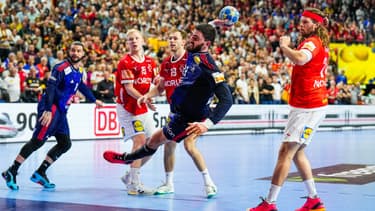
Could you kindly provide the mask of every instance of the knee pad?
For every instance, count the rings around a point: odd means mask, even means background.
[[[55,136],[57,141],[57,144],[49,151],[47,155],[54,161],[55,161],[64,153],[68,151],[71,147],[71,141],[68,135],[65,135],[59,134]]]
[[[36,138],[32,138],[31,140],[24,145],[21,149],[20,153],[19,153],[24,159],[28,158],[31,154],[42,146],[45,142],[44,140],[39,140]]]

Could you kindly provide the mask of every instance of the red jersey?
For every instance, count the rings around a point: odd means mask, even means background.
[[[186,64],[188,54],[186,51],[181,57],[174,61],[172,60],[172,56],[170,56],[163,60],[160,71],[160,77],[164,77],[164,86],[168,103],[172,103],[170,98],[175,88],[180,84],[182,75]]]
[[[298,46],[297,50],[305,49],[311,52],[312,57],[310,61],[305,64],[301,65],[296,64],[293,68],[291,80],[291,86],[289,104],[294,107],[301,108],[315,108],[324,106],[328,104],[327,96],[326,81],[326,74],[328,63],[329,49],[324,47],[321,40],[317,36],[313,36],[306,39]]]
[[[149,90],[152,82],[157,72],[157,67],[155,61],[151,57],[145,56],[145,58],[141,63],[135,60],[128,54],[127,54],[119,61],[116,73],[116,81],[115,94],[117,98],[116,102],[123,105],[124,109],[135,115],[143,114],[147,112],[147,107],[144,103],[141,107],[138,107],[136,99],[129,95],[125,89],[124,84],[128,83],[132,83],[134,88],[142,95],[146,94]]]

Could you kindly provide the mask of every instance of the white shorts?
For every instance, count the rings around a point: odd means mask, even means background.
[[[302,145],[303,144],[307,145],[311,142],[313,134],[315,133],[324,117],[325,117],[326,111],[325,107],[320,108],[316,109],[300,109],[292,107],[289,114],[288,119],[287,125],[284,131],[284,142],[296,142]]]
[[[138,115],[135,115],[125,110],[123,106],[120,104],[116,104],[117,116],[121,129],[123,135],[124,141],[126,141],[130,139],[134,136],[140,134],[145,134],[146,138],[150,138],[153,133],[156,130],[152,116],[150,112]]]

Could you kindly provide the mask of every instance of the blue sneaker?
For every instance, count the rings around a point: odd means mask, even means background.
[[[41,174],[37,172],[34,172],[30,179],[30,180],[43,186],[44,188],[51,189],[55,188],[55,184],[49,182],[49,181],[46,175],[45,174]]]
[[[18,190],[19,188],[19,187],[16,183],[16,175],[14,175],[9,169],[3,172],[2,173],[2,177],[5,179],[7,187],[11,189],[12,190]]]

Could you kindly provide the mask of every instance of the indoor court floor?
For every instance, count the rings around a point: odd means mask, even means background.
[[[0,210],[25,210],[29,211],[38,210],[82,210],[157,211],[161,210],[188,211],[243,211],[260,203],[259,197],[266,195],[271,182],[266,178],[271,176],[276,161],[278,149],[282,137],[281,133],[262,134],[212,135],[201,136],[197,144],[206,160],[210,173],[218,188],[218,195],[208,200],[205,196],[202,177],[183,148],[183,144],[179,144],[176,150],[175,185],[175,194],[159,196],[132,196],[128,195],[120,179],[129,167],[124,165],[109,164],[101,157],[104,150],[129,151],[131,143],[118,140],[82,141],[75,141],[70,151],[61,157],[47,172],[50,180],[56,184],[55,190],[45,190],[38,185],[31,182],[29,178],[44,158],[45,154],[54,142],[48,142],[40,149],[29,157],[19,171],[17,182],[20,187],[19,191],[11,191],[6,186],[3,179],[0,184]],[[307,149],[307,153],[315,173],[319,176],[317,186],[318,192],[325,204],[327,211],[371,211],[375,209],[375,130],[349,130],[347,131],[320,131],[315,134],[313,141]],[[285,183],[281,191],[277,204],[279,211],[293,211],[304,203],[306,199],[300,198],[306,195],[304,184],[298,181],[298,177],[291,176],[290,180]],[[151,160],[144,166],[141,175],[144,185],[148,187],[156,187],[164,181],[164,170],[162,161],[163,151],[161,147]],[[0,144],[1,159],[0,170],[5,171],[13,161],[20,149],[21,143]],[[291,172],[296,172],[296,167],[292,166]]]

